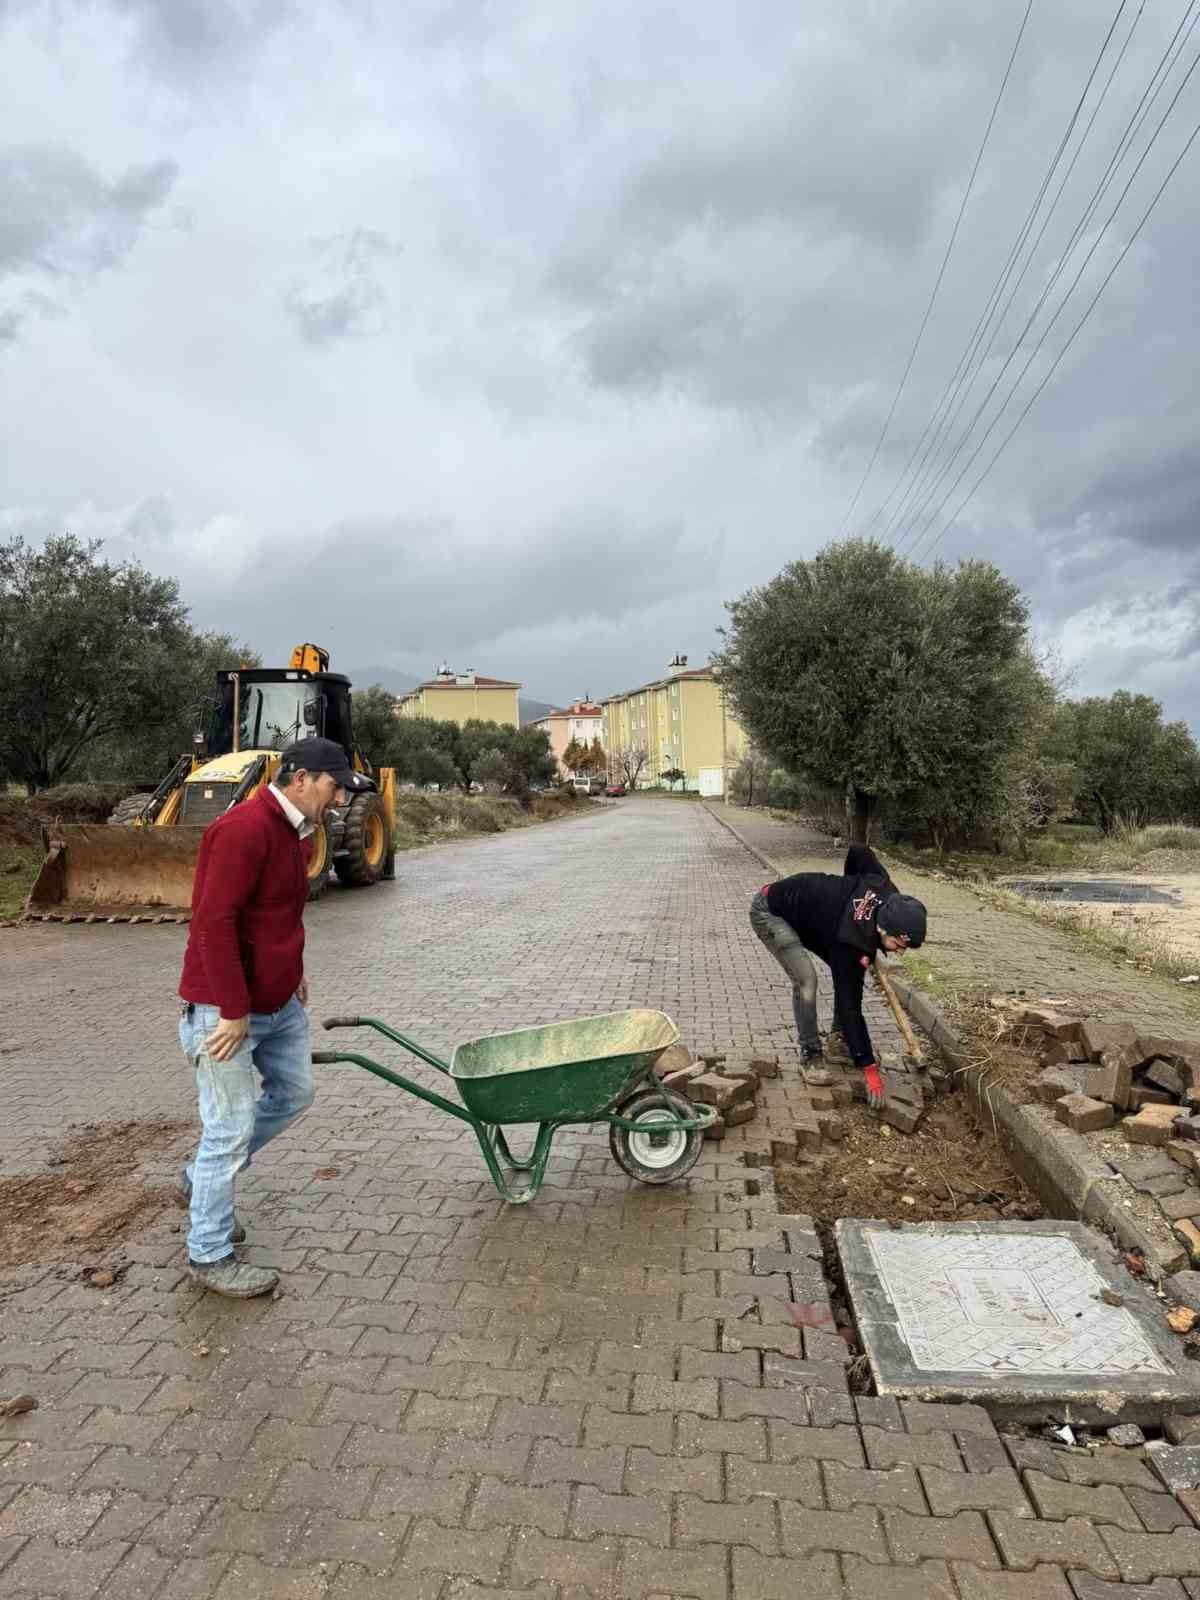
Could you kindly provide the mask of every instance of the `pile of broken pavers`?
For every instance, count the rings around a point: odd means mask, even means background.
[[[1056,1119],[1076,1133],[1088,1134],[1114,1127],[1131,1146],[1150,1147],[1131,1153],[1131,1161],[1113,1161],[1138,1189],[1154,1198],[1178,1240],[1194,1263],[1200,1258],[1200,1040],[1141,1034],[1128,1022],[1107,1023],[1037,1006],[1008,1004],[1010,1028],[1035,1036],[1044,1068],[1032,1087],[1041,1102],[1054,1105]]]
[[[684,1097],[694,1104],[711,1107],[717,1111],[717,1119],[705,1131],[706,1139],[722,1139],[727,1129],[753,1120],[757,1114],[757,1091],[759,1082],[765,1078],[778,1078],[780,1070],[777,1057],[755,1057],[743,1063],[731,1063],[725,1053],[710,1052],[695,1056],[683,1042],[676,1042],[658,1058],[655,1069],[664,1087]]]

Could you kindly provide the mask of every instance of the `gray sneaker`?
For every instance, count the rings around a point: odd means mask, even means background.
[[[226,1297],[246,1299],[257,1297],[273,1291],[279,1283],[279,1274],[273,1270],[254,1266],[239,1261],[232,1255],[213,1263],[196,1263],[189,1259],[187,1268],[188,1276],[204,1288]]]
[[[802,1074],[805,1084],[812,1087],[828,1087],[832,1085],[833,1077],[826,1064],[823,1052],[819,1049],[803,1048],[802,1053]]]
[[[176,1202],[182,1209],[189,1209],[192,1195],[192,1183],[188,1176],[185,1166],[174,1191]],[[247,1236],[245,1228],[239,1222],[235,1213],[233,1231],[231,1235],[231,1243],[238,1244],[245,1242]]]

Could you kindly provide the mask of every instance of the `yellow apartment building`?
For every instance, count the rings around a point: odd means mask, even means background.
[[[722,689],[711,668],[688,669],[686,656],[677,656],[669,663],[668,676],[603,701],[602,743],[608,755],[613,776],[617,776],[620,756],[625,751],[645,751],[646,758],[638,780],[639,787],[659,785],[663,773],[673,768],[685,772],[683,787],[710,795],[724,794],[728,777],[748,747],[748,738],[726,705]]]
[[[420,684],[399,699],[395,714],[405,718],[420,717],[453,722],[461,726],[474,719],[519,727],[519,683],[483,676],[472,670],[456,672],[443,665],[431,679]]]

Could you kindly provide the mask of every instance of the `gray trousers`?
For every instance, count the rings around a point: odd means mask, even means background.
[[[750,922],[755,933],[782,967],[792,984],[794,1014],[800,1045],[805,1052],[820,1052],[822,1048],[817,1019],[817,973],[811,956],[798,935],[786,920],[770,912],[766,895],[761,889],[754,897],[750,910]]]

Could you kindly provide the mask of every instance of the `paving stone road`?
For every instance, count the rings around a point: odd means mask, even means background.
[[[636,1003],[669,1009],[692,1045],[779,1051],[787,1063],[763,1119],[710,1146],[688,1182],[658,1191],[628,1182],[596,1133],[562,1136],[542,1196],[525,1209],[498,1203],[467,1132],[353,1068],[322,1068],[315,1111],[260,1159],[239,1190],[253,1259],[285,1272],[283,1298],[237,1305],[201,1295],[180,1272],[181,1238],[164,1218],[129,1249],[135,1264],[114,1288],[100,1293],[45,1265],[0,1273],[0,1394],[31,1390],[40,1409],[0,1421],[0,1596],[188,1600],[489,1600],[672,1596],[709,1600],[943,1600],[1200,1599],[1200,1535],[1134,1452],[1071,1466],[1036,1443],[1012,1452],[976,1407],[906,1406],[847,1394],[836,1335],[796,1325],[796,1302],[820,1304],[820,1245],[805,1219],[777,1215],[768,1173],[739,1159],[785,1113],[792,1076],[786,989],[745,922],[762,867],[699,805],[646,799],[625,802],[587,818],[402,858],[397,885],[329,900],[309,914],[315,1013],[358,1010],[397,1020],[436,1048],[477,1033]],[[1,934],[0,1171],[36,1171],[69,1121],[190,1116],[192,1087],[172,1039],[178,930],[41,927]],[[172,1173],[173,1152],[146,1164],[150,1177]]]

